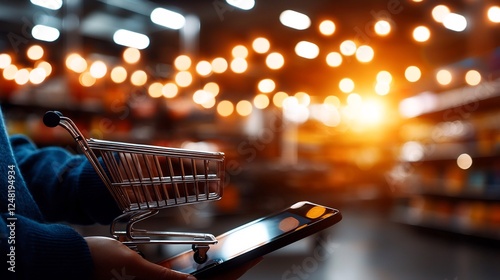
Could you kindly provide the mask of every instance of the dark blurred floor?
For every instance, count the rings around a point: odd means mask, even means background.
[[[258,279],[263,280],[272,279],[295,280],[311,279],[318,280],[356,280],[365,279],[402,280],[422,280],[498,279],[500,272],[498,261],[500,257],[500,247],[497,242],[468,238],[461,236],[428,230],[424,230],[391,222],[387,210],[359,203],[350,203],[341,206],[343,221],[319,235],[314,236],[267,255],[264,260],[242,277],[243,280]],[[211,232],[217,235],[234,227],[254,219],[255,214],[215,217],[208,226]],[[153,259],[161,259],[185,249],[172,245],[153,249],[147,253]],[[189,215],[181,213],[185,221]],[[191,219],[188,224],[194,225]],[[82,233],[89,233],[88,229]]]

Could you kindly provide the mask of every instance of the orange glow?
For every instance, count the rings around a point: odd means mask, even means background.
[[[176,84],[171,82],[165,84],[162,89],[162,93],[165,98],[171,98],[175,97],[178,93],[178,88]]]
[[[356,52],[357,47],[355,43],[351,40],[344,40],[340,45],[340,51],[343,55],[347,56],[351,56],[355,54]]]
[[[355,87],[355,85],[352,79],[348,78],[343,78],[339,83],[339,88],[342,92],[347,93],[349,93],[353,91]]]
[[[135,70],[137,71],[133,72],[130,78],[131,83],[136,86],[142,86],[146,84],[148,79],[147,76],[146,72],[145,72],[142,70]]]
[[[211,64],[212,64],[212,71],[215,73],[221,73],[225,72],[228,68],[228,64],[226,60],[224,58],[218,57],[213,60]]]
[[[374,55],[374,51],[372,47],[365,45],[361,45],[356,51],[356,57],[359,62],[366,63],[370,62],[373,59]]]
[[[67,67],[67,68],[77,73],[83,73],[87,68],[87,63],[85,59],[78,54],[74,53],[71,54],[67,56],[65,63]]]
[[[275,70],[279,69],[283,67],[285,61],[283,55],[279,53],[275,52],[271,53],[266,57],[266,64],[268,67],[269,68]]]
[[[442,23],[445,16],[449,14],[450,13],[450,9],[445,5],[436,5],[432,10],[432,15],[433,19],[437,22]]]
[[[162,96],[163,95],[162,90],[163,86],[162,84],[158,82],[153,82],[148,88],[148,93],[150,96],[154,98],[158,98]]]
[[[207,76],[211,74],[212,72],[212,66],[210,62],[202,60],[203,61],[198,62],[196,66],[196,71],[199,75],[203,76]]]
[[[281,108],[283,104],[283,101],[288,97],[289,97],[287,93],[282,91],[281,91],[274,94],[272,101],[273,99],[273,103],[276,107]]]
[[[85,87],[89,87],[93,86],[96,82],[96,78],[92,76],[89,72],[85,72],[80,74],[79,79],[80,84]]]
[[[264,93],[269,93],[275,90],[276,85],[274,81],[271,79],[262,79],[258,84],[258,90]]]
[[[420,42],[424,42],[428,41],[431,35],[429,28],[428,28],[425,26],[419,26],[415,28],[413,32],[413,37],[415,41]]]
[[[340,53],[336,52],[332,52],[327,55],[326,60],[327,64],[331,67],[337,67],[341,65],[342,63],[342,57]]]
[[[44,69],[42,68],[36,68],[29,72],[29,81],[33,84],[39,84],[43,82],[47,76],[47,75]]]
[[[389,22],[385,20],[380,20],[376,22],[374,27],[375,33],[381,36],[385,36],[389,34],[391,31],[391,26]]]
[[[32,45],[27,51],[27,55],[29,59],[33,60],[37,60],[43,57],[44,53],[44,51],[42,47],[38,45]]]
[[[500,7],[498,6],[492,6],[488,9],[487,14],[487,16],[490,21],[494,23],[500,23]]]
[[[120,83],[124,82],[127,78],[127,72],[125,68],[120,66],[116,66],[118,67],[113,68],[110,75],[113,82],[118,83]]]
[[[179,55],[174,61],[174,65],[177,70],[181,71],[185,71],[189,69],[191,65],[192,62],[190,57],[186,55]]]
[[[321,216],[326,212],[326,208],[319,206],[314,206],[306,213],[306,217],[310,218],[311,219],[315,219]]]
[[[319,25],[319,29],[320,33],[326,36],[330,36],[333,35],[336,29],[335,23],[333,21],[329,20],[323,20]]]
[[[257,95],[256,95],[253,101],[255,107],[259,109],[264,109],[268,107],[270,103],[269,97],[267,95],[263,94],[259,94]]]
[[[40,61],[35,64],[35,68],[40,68],[44,70],[45,71],[45,75],[48,76],[52,73],[52,68],[51,64],[45,61]]]
[[[466,73],[465,78],[466,83],[472,86],[478,85],[481,81],[482,78],[480,73],[478,71],[474,70],[470,70]]]
[[[21,69],[16,72],[14,80],[18,85],[22,85],[26,84],[29,80],[29,75],[30,71],[27,69],[23,69],[25,68]]]
[[[123,57],[124,61],[130,64],[134,64],[138,62],[140,59],[141,55],[139,50],[135,48],[126,48],[123,53]]]
[[[247,116],[251,114],[253,110],[253,108],[252,103],[246,100],[240,100],[236,105],[236,111],[239,115],[243,116]]]
[[[217,110],[218,114],[224,117],[226,117],[230,115],[234,112],[234,107],[233,103],[227,100],[222,100],[217,106]]]
[[[11,64],[10,63],[3,71],[3,77],[7,80],[14,80],[15,77],[18,70],[18,69],[15,65]]]
[[[187,87],[192,84],[193,79],[192,75],[190,72],[186,71],[179,71],[175,76],[175,80],[176,84],[180,87]]]
[[[236,45],[232,50],[232,54],[234,58],[243,58],[243,59],[247,58],[248,54],[249,54],[248,50],[245,46],[241,45]]]
[[[248,63],[247,62],[244,58],[238,57],[234,59],[233,59],[230,65],[231,70],[235,73],[236,73],[240,74],[245,72],[246,71],[248,67]]]
[[[415,66],[410,66],[406,68],[405,73],[405,78],[410,82],[415,82],[419,80],[421,76],[421,72],[419,68]]]
[[[1,54],[0,55],[0,69],[4,69],[12,63],[12,59],[9,54],[3,53]]]
[[[311,99],[309,94],[305,92],[298,92],[294,95],[296,99],[297,98],[299,104],[301,105],[308,106],[310,103]]]
[[[436,79],[438,83],[442,85],[446,85],[450,84],[452,80],[452,76],[451,72],[445,69],[441,69],[443,70],[438,71],[436,75]]]
[[[260,37],[258,38],[257,38],[253,41],[252,46],[255,52],[262,54],[268,52],[270,48],[270,42],[266,38]]]
[[[93,62],[91,66],[90,67],[90,74],[95,78],[101,78],[105,76],[107,72],[107,67],[105,63],[101,61],[98,60],[98,61]]]
[[[204,85],[203,90],[207,91],[213,94],[213,96],[217,96],[219,93],[220,89],[218,84],[214,82],[210,82]]]

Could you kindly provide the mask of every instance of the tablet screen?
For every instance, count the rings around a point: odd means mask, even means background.
[[[218,243],[210,246],[208,253],[208,258],[206,262],[202,264],[196,263],[193,258],[193,252],[187,252],[173,258],[168,264],[172,269],[187,273],[191,273],[207,266],[211,266],[215,264],[220,264],[245,253],[253,249],[278,239],[282,236],[286,234],[306,226],[311,223],[331,216],[332,212],[321,206],[315,206],[305,205],[307,207],[291,208],[286,211],[282,212],[260,219],[237,228],[217,237]]]

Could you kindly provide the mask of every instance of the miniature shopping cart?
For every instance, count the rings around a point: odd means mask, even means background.
[[[43,120],[46,126],[51,127],[61,126],[69,132],[91,164],[108,189],[123,213],[114,220],[110,227],[111,235],[121,242],[134,249],[140,244],[152,243],[181,244],[191,244],[194,252],[194,259],[199,263],[203,263],[207,258],[207,253],[210,245],[217,243],[216,239],[212,234],[157,231],[151,231],[133,228],[135,224],[155,215],[164,208],[215,200],[220,199],[223,192],[224,170],[224,154],[219,152],[206,152],[182,149],[91,139],[85,139],[72,120],[55,111],[47,111],[44,116]]]

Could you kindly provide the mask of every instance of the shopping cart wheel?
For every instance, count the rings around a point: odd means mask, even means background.
[[[207,245],[192,245],[192,249],[194,252],[194,259],[198,264],[202,264],[206,262],[208,258],[207,253],[209,249],[209,246]]]
[[[57,111],[47,111],[44,115],[43,120],[44,124],[48,127],[56,127],[60,122],[60,118],[63,116],[62,113],[61,113]]]

